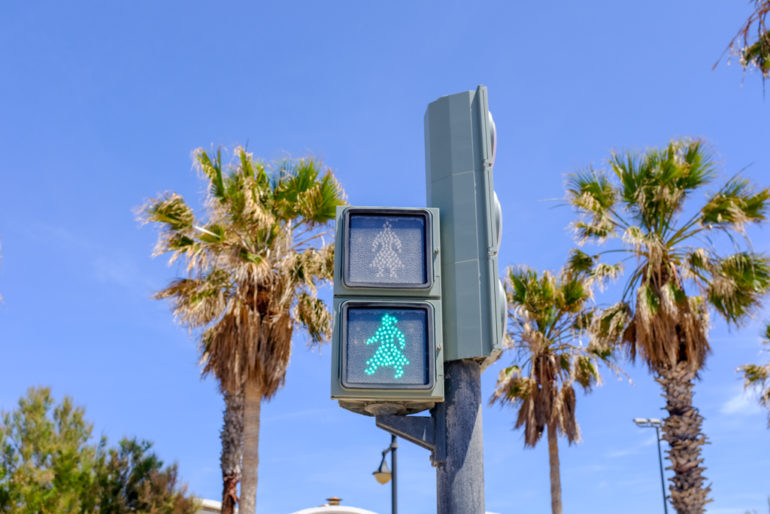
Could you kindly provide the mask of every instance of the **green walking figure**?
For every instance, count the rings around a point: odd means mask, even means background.
[[[377,349],[375,353],[366,363],[368,367],[364,370],[366,374],[371,375],[375,373],[380,367],[391,367],[395,369],[395,374],[394,378],[400,378],[404,372],[404,366],[408,365],[409,361],[402,351],[405,347],[406,343],[405,336],[395,325],[398,321],[394,316],[386,313],[381,320],[381,324],[373,336],[366,341],[367,345],[379,342],[380,346]]]

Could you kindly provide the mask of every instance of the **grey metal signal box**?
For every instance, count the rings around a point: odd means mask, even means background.
[[[331,396],[344,407],[359,413],[371,415],[420,412],[443,400],[444,391],[439,210],[434,208],[338,207],[337,212],[336,242],[334,269],[334,294]]]
[[[476,358],[490,361],[500,353],[505,332],[507,310],[504,290],[499,277],[497,257],[502,230],[502,212],[493,187],[493,169],[496,141],[495,126],[488,108],[487,89],[481,85],[474,91],[468,91],[443,97],[429,104],[425,117],[427,205],[439,208],[441,213],[442,269],[444,274],[443,291],[445,360]]]

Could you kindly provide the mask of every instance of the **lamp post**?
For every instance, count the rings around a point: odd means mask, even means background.
[[[373,472],[375,479],[381,484],[385,484],[392,479],[391,490],[392,514],[397,514],[397,462],[396,451],[398,447],[396,435],[391,435],[391,444],[386,449],[382,451],[382,460],[377,470]],[[391,459],[392,473],[388,467],[386,460],[387,453],[391,453]]]
[[[660,442],[660,428],[663,422],[659,419],[651,418],[634,418],[633,421],[638,426],[647,428],[651,427],[655,428],[658,453],[662,495],[663,495],[664,513],[668,514],[667,507],[667,503],[665,489],[664,471],[663,469],[662,456]]]

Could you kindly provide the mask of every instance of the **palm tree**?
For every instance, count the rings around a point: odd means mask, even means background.
[[[735,52],[740,56],[740,62],[744,69],[754,65],[762,74],[763,80],[770,75],[770,31],[766,24],[766,18],[770,11],[770,0],[752,0],[755,6],[754,10],[741,27],[728,46],[724,53]],[[740,49],[735,48],[740,44]]]
[[[770,363],[763,365],[748,364],[739,367],[738,371],[744,374],[744,388],[755,387],[759,388],[759,401],[761,405],[768,409],[768,426],[770,429]],[[765,328],[763,344],[770,349],[770,322]]]
[[[611,355],[607,348],[591,344],[584,346],[578,341],[585,332],[593,312],[587,306],[591,293],[592,282],[614,274],[615,269],[604,264],[594,268],[592,258],[579,251],[574,251],[569,264],[557,277],[547,271],[539,275],[536,271],[523,267],[507,269],[506,293],[509,310],[509,348],[516,351],[516,363],[500,372],[496,388],[490,403],[512,404],[519,407],[515,429],[524,426],[524,445],[534,447],[546,430],[548,441],[552,514],[562,514],[562,506],[557,435],[561,432],[570,444],[579,440],[579,429],[576,419],[576,399],[574,383],[587,392],[600,381],[597,364],[600,359],[609,362]]]
[[[757,307],[770,282],[770,260],[764,255],[740,249],[740,235],[749,243],[744,229],[747,224],[765,221],[770,190],[754,191],[749,182],[736,176],[708,196],[698,209],[684,205],[689,196],[714,179],[715,167],[710,154],[699,141],[673,141],[663,149],[613,155],[608,161],[610,172],[590,170],[570,176],[568,198],[580,217],[574,226],[580,243],[614,238],[620,244],[611,250],[632,259],[635,266],[628,277],[620,302],[605,310],[593,325],[595,335],[605,343],[619,342],[625,345],[632,360],[639,354],[663,388],[668,414],[663,426],[664,437],[670,445],[669,457],[674,474],[670,488],[672,504],[679,513],[702,513],[711,487],[705,485],[700,448],[707,441],[701,430],[702,419],[692,402],[693,381],[704,364],[709,348],[707,336],[709,305],[730,324],[738,324]],[[710,241],[712,237],[721,234],[727,236],[735,246],[736,253],[722,256]]]
[[[242,389],[232,394],[226,390],[222,390],[225,407],[223,415],[223,424],[220,433],[221,452],[220,459],[220,466],[223,480],[221,510],[221,514],[234,514],[238,497],[237,488],[241,478],[241,463],[243,455],[243,403],[244,397]]]
[[[147,203],[142,210],[145,221],[159,223],[161,228],[155,255],[170,253],[170,262],[180,259],[186,262],[187,277],[176,280],[155,296],[172,300],[174,314],[181,323],[200,332],[200,348],[204,374],[213,373],[228,398],[235,398],[243,391],[243,450],[240,513],[254,514],[256,506],[258,447],[261,401],[272,397],[284,382],[291,350],[291,338],[295,327],[304,327],[315,344],[330,339],[331,317],[325,305],[317,296],[317,285],[333,277],[333,246],[325,241],[323,229],[334,218],[336,207],[344,204],[343,191],[330,170],[321,175],[318,163],[308,159],[285,162],[274,172],[240,147],[235,149],[233,163],[223,170],[221,151],[213,158],[201,149],[195,151],[195,163],[207,180],[206,219],[197,219],[182,197],[174,193],[168,193]]]

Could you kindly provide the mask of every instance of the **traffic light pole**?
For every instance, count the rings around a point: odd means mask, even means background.
[[[445,401],[436,405],[431,411],[431,416],[413,416],[385,415],[376,417],[376,423],[378,427],[431,451],[431,460],[436,467],[437,513],[442,514],[485,514],[481,396],[481,364],[472,359],[462,359],[445,363]]]
[[[445,399],[432,410],[436,433],[444,436],[436,438],[437,447],[435,463],[437,468],[437,504],[439,514],[481,514],[485,513],[481,393],[482,360],[487,362],[500,352],[505,326],[506,304],[498,274],[497,255],[501,238],[502,214],[493,186],[492,176],[496,150],[496,129],[488,107],[487,88],[480,86],[474,91],[467,91],[439,98],[428,106],[425,116],[426,179],[427,205],[440,209],[442,245],[441,251],[445,357]]]
[[[475,90],[442,97],[428,105],[425,118],[426,172],[427,206],[439,210],[441,247],[436,253],[441,265],[441,300],[442,322],[440,328],[443,345],[435,348],[443,353],[444,399],[435,403],[430,416],[377,415],[377,426],[431,451],[431,460],[437,469],[437,513],[442,514],[485,514],[481,394],[480,376],[484,365],[499,355],[505,333],[507,312],[504,291],[499,278],[497,258],[501,238],[502,214],[493,186],[492,176],[496,150],[496,129],[488,107],[486,87],[480,86]]]
[[[445,452],[445,461],[436,463],[437,503],[437,512],[441,514],[481,514],[485,513],[481,394],[481,367],[479,363],[470,359],[445,362],[445,401],[437,406],[432,413],[435,425],[443,425]]]

